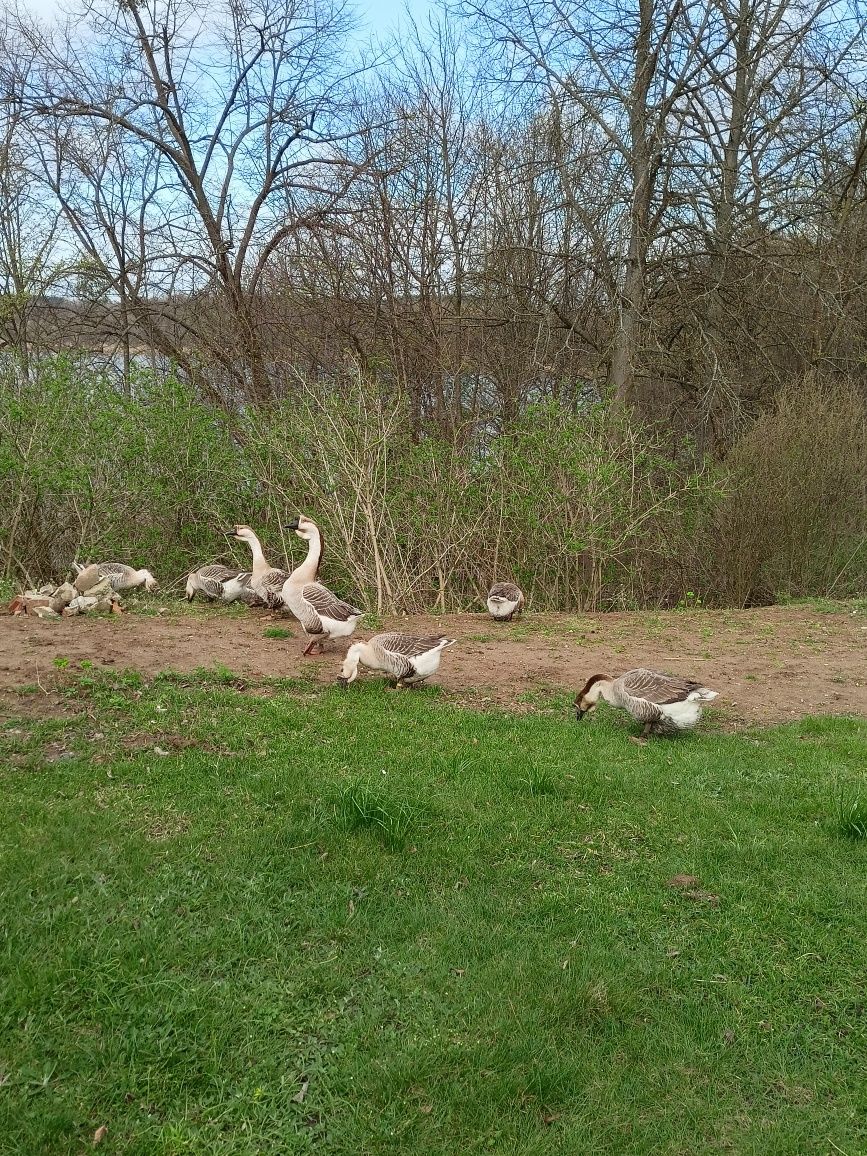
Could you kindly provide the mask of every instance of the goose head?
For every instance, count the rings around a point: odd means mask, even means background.
[[[287,528],[294,531],[301,539],[310,540],[315,534],[319,533],[318,528],[312,520],[303,515],[300,515],[287,524]]]
[[[597,674],[591,677],[577,695],[574,702],[577,721],[582,721],[585,716],[596,708],[605,686],[610,685],[612,680],[606,675]]]
[[[244,541],[249,544],[259,539],[249,525],[239,524],[234,526],[226,532],[226,536],[238,540]]]
[[[139,575],[143,576],[145,588],[148,592],[152,592],[158,589],[158,582],[152,573],[148,569],[139,570]]]
[[[341,688],[346,689],[358,676],[358,672],[359,662],[365,645],[361,643],[355,643],[348,648],[342,668],[341,674],[338,678],[337,683]]]

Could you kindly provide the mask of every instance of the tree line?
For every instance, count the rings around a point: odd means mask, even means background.
[[[0,25],[0,366],[10,399],[65,376],[54,355],[83,354],[85,368],[135,404],[144,378],[177,382],[225,423],[250,461],[251,416],[303,411],[311,439],[321,435],[309,399],[342,398],[359,420],[358,383],[398,407],[407,463],[429,443],[462,456],[459,486],[488,469],[512,433],[524,453],[527,430],[560,423],[616,464],[649,494],[682,492],[688,477],[712,477],[711,492],[740,495],[704,526],[715,542],[743,516],[755,523],[756,484],[790,485],[792,470],[824,470],[812,489],[826,500],[834,479],[819,459],[845,461],[834,476],[849,489],[833,557],[847,562],[846,590],[864,561],[858,511],[867,511],[858,446],[864,418],[867,299],[867,104],[863,97],[865,27],[858,5],[831,0],[456,0],[386,43],[367,44],[343,0],[71,0],[55,21],[41,22],[6,0]],[[579,533],[573,545],[594,604],[605,604],[604,576]],[[4,426],[10,477],[26,477],[27,439],[11,418]],[[773,581],[743,579],[718,598],[743,602]],[[823,418],[844,440],[832,450],[808,443]],[[676,600],[692,569],[663,593],[631,592],[637,602]],[[548,589],[552,603],[569,601],[574,576],[564,571]],[[397,534],[392,547],[408,589],[418,586]],[[801,434],[778,438],[780,414],[805,417]],[[420,573],[440,572],[438,599],[445,605],[443,563],[426,554]],[[598,437],[599,405],[619,411],[604,438]],[[483,580],[468,568],[458,599]],[[558,439],[534,441],[540,455]]]

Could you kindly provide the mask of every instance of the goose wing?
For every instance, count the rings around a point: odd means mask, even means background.
[[[499,582],[491,586],[489,593],[489,598],[501,598],[511,602],[516,602],[522,599],[523,595],[519,588],[514,583],[504,582]]]
[[[283,601],[282,594],[283,586],[290,576],[288,572],[273,567],[265,573],[256,586],[268,604],[282,605]]]
[[[399,632],[390,632],[375,636],[370,643],[377,645],[383,650],[391,654],[405,658],[410,658],[418,657],[431,651],[450,641],[441,636],[416,637]]]
[[[619,681],[624,689],[631,697],[644,700],[660,706],[686,700],[689,694],[699,688],[701,684],[695,681],[652,671],[644,668],[637,668],[623,675]]]
[[[122,563],[114,562],[99,563],[98,570],[100,577],[119,578],[124,578],[128,576],[131,568]]]
[[[103,562],[98,565],[98,575],[100,579],[104,578],[108,579],[112,588],[116,591],[123,588],[123,584],[128,580],[132,572],[132,568],[124,564],[117,562]]]
[[[234,576],[234,572],[220,564],[211,564],[201,568],[195,573],[196,581],[201,591],[210,597],[217,598],[222,597],[223,583]]]
[[[318,617],[324,617],[337,621],[345,622],[354,617],[360,616],[363,611],[339,598],[324,586],[318,583],[307,583],[302,587],[301,594],[305,603],[309,604],[312,609]],[[301,618],[302,626],[307,624]]]

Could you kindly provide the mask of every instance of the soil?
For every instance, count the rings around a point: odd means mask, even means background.
[[[805,605],[736,611],[688,611],[567,615],[526,614],[523,620],[501,625],[482,613],[384,618],[379,629],[398,629],[419,635],[444,634],[457,639],[434,679],[450,698],[470,706],[530,710],[564,709],[563,696],[574,692],[593,673],[615,674],[639,665],[697,678],[721,693],[710,712],[725,729],[792,720],[808,715],[867,715],[867,614],[849,609],[827,614]],[[53,660],[65,658],[64,671],[76,672],[83,661],[108,669],[133,669],[149,676],[167,670],[182,672],[218,665],[250,680],[305,675],[325,684],[335,681],[347,643],[333,643],[321,656],[303,657],[304,637],[296,621],[257,610],[227,612],[222,607],[180,608],[151,603],[116,617],[81,617],[46,621],[26,616],[0,617],[0,717],[55,713],[69,709],[68,699],[56,693],[65,677]],[[277,626],[292,632],[289,638],[268,638],[264,632]],[[36,693],[21,695],[21,686],[37,687]],[[370,637],[374,630],[358,630],[359,637]]]

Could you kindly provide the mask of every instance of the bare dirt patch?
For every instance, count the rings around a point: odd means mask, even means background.
[[[484,613],[385,619],[381,628],[454,636],[459,643],[446,653],[436,681],[452,699],[476,706],[494,705],[523,710],[545,710],[595,672],[617,673],[639,664],[701,679],[721,692],[715,715],[726,728],[791,720],[810,714],[867,715],[867,614],[845,610],[826,614],[804,605],[750,610],[565,615],[527,614],[523,622],[497,625]],[[44,621],[22,617],[0,617],[0,716],[58,713],[65,705],[57,695],[55,659],[68,659],[67,671],[78,671],[84,661],[98,668],[133,669],[149,676],[167,670],[182,672],[218,665],[251,680],[305,675],[325,684],[336,680],[345,645],[334,645],[322,657],[302,658],[303,636],[296,622],[252,610],[242,615],[205,607],[192,611],[169,609],[158,617],[134,612],[113,618]],[[263,632],[277,624],[292,631],[292,638],[267,638]],[[36,689],[23,697],[18,689],[24,685]],[[369,637],[375,631],[358,631],[360,637]]]

